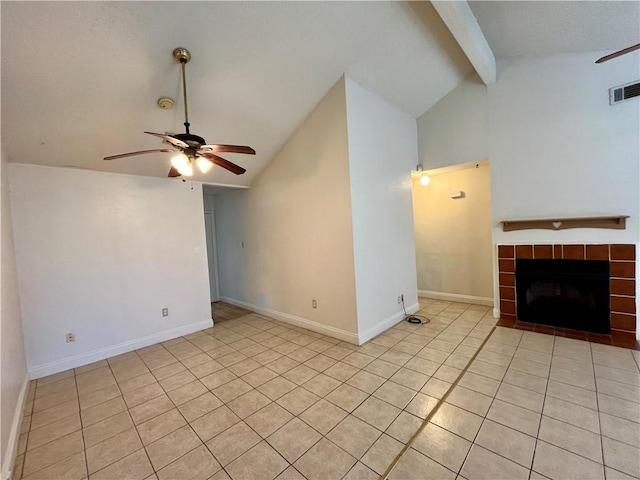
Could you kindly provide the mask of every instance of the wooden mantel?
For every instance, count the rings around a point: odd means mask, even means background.
[[[630,216],[622,215],[617,216],[584,217],[564,218],[529,219],[511,220],[504,220],[500,222],[505,232],[511,231],[531,229],[539,229],[560,230],[574,228],[595,228],[626,229],[626,220]]]

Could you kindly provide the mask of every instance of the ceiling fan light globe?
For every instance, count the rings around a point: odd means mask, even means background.
[[[213,162],[212,162],[208,159],[204,157],[198,157],[196,161],[196,164],[199,170],[203,173],[207,173],[213,166]]]
[[[180,169],[185,167],[190,164],[189,158],[183,153],[181,153],[174,156],[171,161],[171,165],[175,168],[180,171]]]
[[[189,177],[193,175],[193,167],[190,161],[188,161],[188,163],[180,168],[176,167],[178,171],[181,175]]]

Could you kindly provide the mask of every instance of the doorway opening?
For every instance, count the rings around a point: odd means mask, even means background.
[[[489,160],[424,171],[429,178],[428,182],[416,174],[412,180],[414,224],[414,231],[416,250],[418,293],[420,297],[493,306],[493,259]]]

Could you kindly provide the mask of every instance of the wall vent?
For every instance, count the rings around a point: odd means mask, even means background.
[[[612,105],[640,96],[640,81],[636,81],[627,84],[615,87],[609,89],[609,93],[610,105]]]

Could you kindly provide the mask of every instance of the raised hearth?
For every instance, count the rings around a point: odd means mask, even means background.
[[[582,244],[560,245],[529,245],[498,245],[500,306],[501,325],[589,340],[632,346],[638,345],[635,337],[636,325],[635,244],[606,244],[592,245]],[[589,333],[585,327],[578,328],[577,324],[569,322],[555,327],[539,324],[525,323],[524,319],[530,322],[531,318],[519,318],[518,301],[522,301],[516,290],[516,263],[517,259],[570,260],[575,264],[585,260],[594,260],[608,263],[608,298],[610,334]]]

